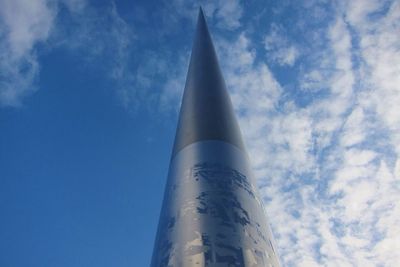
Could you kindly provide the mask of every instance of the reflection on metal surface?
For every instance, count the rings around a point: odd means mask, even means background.
[[[249,169],[246,155],[238,148],[228,143],[220,141],[201,141],[186,147],[177,154],[172,161],[170,171],[156,245],[153,258],[152,266],[269,266],[280,266],[273,246],[272,235],[267,223],[263,205],[258,196],[258,191],[253,185],[251,173]]]
[[[268,225],[264,208],[252,176],[240,133],[218,64],[212,42],[208,32],[202,12],[200,11],[199,20],[185,91],[161,214],[151,266],[155,267],[210,266],[226,267],[243,266],[250,267],[279,266],[278,257],[275,253],[271,231]]]

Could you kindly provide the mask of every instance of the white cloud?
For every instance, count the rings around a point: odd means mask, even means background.
[[[368,23],[368,11],[362,12],[361,14],[353,11],[352,10],[360,7],[361,2],[349,11],[352,21],[360,22],[353,26],[359,29],[360,39],[360,47],[362,58],[364,61],[362,72],[364,83],[368,90],[363,99],[367,105],[371,105],[371,108],[375,110],[377,114],[390,132],[391,143],[395,148],[397,153],[400,153],[400,111],[397,106],[400,100],[400,43],[398,38],[400,14],[400,4],[395,0],[390,6],[385,15],[378,21],[374,23]]]
[[[289,40],[285,37],[286,35],[282,28],[276,25],[272,25],[270,33],[264,38],[265,48],[268,53],[268,57],[272,59],[272,61],[280,65],[284,65],[293,66],[295,63],[299,55],[299,50],[292,44],[290,44]]]
[[[284,93],[287,88],[282,88],[267,65],[258,61],[252,40],[242,33],[232,42],[217,40],[224,73],[236,107],[255,170],[279,246],[283,262],[289,266],[395,266],[400,260],[396,247],[399,242],[399,200],[400,192],[399,177],[400,161],[398,157],[400,117],[394,103],[400,103],[398,64],[391,64],[398,61],[399,42],[395,35],[399,28],[398,17],[400,13],[397,3],[390,5],[387,12],[382,11],[382,5],[366,3],[367,11],[352,11],[357,5],[349,6],[339,3],[335,19],[313,37],[325,40],[318,51],[309,50],[309,54],[316,52],[313,64],[302,65],[304,92],[312,94],[320,90],[325,90],[325,94],[315,99],[304,107],[300,107],[290,100]],[[264,44],[271,50],[276,38],[271,33]],[[376,22],[371,22],[367,15],[372,12],[382,12]],[[274,60],[278,63],[291,62],[275,56]]]
[[[178,113],[180,106],[180,102],[183,92],[182,88],[184,87],[186,74],[189,62],[190,55],[188,50],[187,53],[182,53],[182,55],[177,58],[177,63],[175,64],[176,68],[171,68],[164,72],[168,78],[166,82],[162,87],[162,90],[159,101],[160,110],[163,112],[168,111],[173,111]]]
[[[70,49],[74,52],[85,50],[82,59],[90,63],[102,58],[102,64],[93,64],[99,68],[104,65],[110,78],[114,80],[117,91],[123,105],[128,108],[136,107],[144,98],[149,99],[154,103],[159,102],[163,108],[168,106],[166,98],[173,99],[172,95],[176,95],[171,88],[172,83],[168,83],[160,97],[156,96],[157,92],[148,94],[149,90],[141,90],[143,83],[147,83],[147,88],[158,85],[152,82],[147,72],[143,72],[143,68],[133,69],[129,65],[133,57],[134,50],[132,45],[135,38],[131,28],[118,13],[116,6],[112,2],[110,7],[105,7],[101,10],[93,7],[85,0],[48,0],[32,1],[18,0],[14,1],[6,0],[1,0],[0,5],[1,22],[0,27],[0,62],[0,106],[17,106],[21,105],[23,98],[38,89],[36,81],[39,77],[40,65],[38,58],[38,45],[45,43],[50,47],[59,46]],[[236,1],[203,1],[203,6],[210,18],[220,29],[233,30],[241,26],[240,20],[243,12],[240,2]],[[199,6],[196,2],[175,0],[172,4],[178,18],[184,17],[193,20],[196,16]],[[58,21],[57,13],[59,8],[65,8],[69,11],[69,15],[63,17],[64,21]],[[177,81],[184,81],[184,72],[180,71],[178,73],[168,73]],[[135,56],[136,59],[146,61],[151,58],[143,58],[153,53],[149,48],[148,51]],[[162,72],[158,72],[157,77],[166,80]],[[161,62],[169,60],[170,56],[160,58]]]
[[[242,15],[242,8],[238,0],[229,1],[225,1],[221,0],[217,2],[216,13],[216,17],[219,21],[217,25],[218,25],[222,28],[233,29],[235,29],[241,26],[240,19]]]
[[[298,27],[307,36],[312,36],[310,46],[304,50],[286,28],[293,25],[273,26],[271,31],[259,42],[250,38],[251,33],[241,30],[244,10],[239,1],[202,1],[203,6],[212,24],[223,32],[214,33],[214,39],[226,81],[236,108],[255,171],[284,264],[288,266],[395,266],[400,260],[399,246],[400,242],[400,108],[400,45],[399,38],[400,4],[395,1],[338,1],[333,12],[332,20],[327,19],[329,13],[316,2],[308,2],[307,7],[319,19],[312,29]],[[189,54],[186,50],[178,55],[167,55],[148,50],[141,56],[145,62],[133,71],[129,69],[130,50],[134,36],[127,24],[120,16],[114,6],[106,12],[111,22],[100,37],[95,25],[85,18],[84,10],[91,9],[85,1],[70,0],[63,2],[74,15],[79,28],[74,40],[61,40],[61,44],[72,49],[83,49],[92,43],[88,59],[109,53],[113,54],[111,78],[119,82],[119,93],[126,106],[132,106],[143,98],[140,94],[157,98],[162,108],[176,107],[183,86]],[[21,103],[21,98],[34,90],[34,82],[39,70],[35,46],[48,40],[51,35],[57,10],[56,6],[45,1],[12,1],[0,0],[1,28],[0,68],[2,72],[0,88],[0,104],[16,106]],[[300,73],[293,82],[301,94],[315,96],[310,102],[301,105],[288,93],[292,88],[283,87],[274,76],[274,64],[289,66]],[[178,17],[194,19],[198,8],[195,2],[174,0],[172,4]],[[149,89],[155,86],[154,80],[166,81],[160,85],[162,92],[155,95],[135,90],[139,88]],[[256,47],[265,47],[269,59],[274,63],[270,66],[266,64]],[[104,14],[96,14],[100,22]],[[95,42],[105,38],[109,42]],[[16,16],[8,15],[15,9]],[[171,62],[177,62],[171,69]]]
[[[374,8],[358,13],[367,18],[361,20],[357,12],[349,10],[353,7],[339,2],[334,17],[329,23],[319,25],[312,35],[316,45],[308,49],[301,49],[306,65],[299,57],[300,45],[289,41],[295,39],[288,34],[283,25],[272,30],[262,43],[256,44],[248,32],[237,31],[228,37],[220,32],[212,32],[226,81],[236,108],[252,162],[273,228],[284,264],[288,266],[393,266],[400,261],[398,253],[392,251],[399,242],[399,188],[398,129],[396,102],[399,95],[397,89],[397,64],[388,64],[388,56],[397,61],[398,45],[394,36],[398,12],[394,4],[378,23],[369,23],[367,14]],[[304,105],[298,105],[275,78],[273,68],[262,61],[256,49],[257,45],[263,45],[274,64],[298,68],[300,75],[298,84],[303,94],[324,93]],[[168,74],[160,100],[163,105],[175,105],[184,82],[185,67],[174,72],[164,69],[159,72]],[[224,22],[218,3],[204,2],[203,6],[212,24],[229,31],[241,29],[241,8],[232,8],[239,11],[236,22]],[[175,1],[174,5],[182,8],[177,11],[181,17],[195,17],[197,10],[193,2]],[[182,66],[188,56],[184,54],[177,65]],[[144,82],[149,81],[146,70],[141,77]]]
[[[340,137],[340,142],[341,146],[347,147],[358,144],[362,142],[366,139],[366,124],[364,112],[361,107],[356,107],[347,118],[344,125],[342,133]]]
[[[57,12],[55,7],[48,1],[42,0],[38,1],[18,0],[1,0],[0,3],[0,97],[0,106],[19,106],[23,97],[30,94],[36,90],[34,83],[39,71],[39,64],[37,60],[37,53],[36,49],[39,44],[45,42],[48,38],[53,27],[53,23]]]
[[[251,33],[240,31],[243,9],[238,5],[235,22],[224,22],[222,9],[217,2],[203,2],[210,24],[231,32],[212,32],[225,79],[237,112],[260,188],[279,248],[283,263],[288,266],[396,266],[400,256],[393,250],[399,243],[399,204],[400,188],[399,184],[400,162],[398,158],[399,126],[396,105],[398,96],[397,77],[398,64],[390,64],[389,58],[397,62],[398,42],[394,35],[399,26],[395,22],[399,13],[397,4],[390,6],[389,11],[379,17],[379,22],[371,24],[367,15],[377,8],[375,3],[366,3],[366,11],[351,11],[362,3],[347,4],[339,2],[334,12],[333,18],[325,23],[315,24],[312,32],[313,40],[310,48],[303,49],[282,25],[272,27],[272,31],[259,43],[250,38]],[[300,72],[296,83],[303,94],[323,93],[306,104],[300,105],[285,92],[289,89],[283,87],[274,76],[273,67],[266,64],[256,49],[259,45],[266,47],[269,58],[278,65],[290,66]],[[176,101],[182,88],[186,69],[184,68],[169,75],[161,99],[163,106]],[[180,17],[193,18],[198,13],[194,2],[174,1]],[[328,16],[319,3],[313,2],[307,8],[317,6],[320,22]],[[225,18],[233,17],[227,10]],[[179,58],[180,65],[186,65]]]
[[[16,107],[21,105],[25,96],[29,95],[38,89],[37,81],[40,73],[39,46],[44,44],[48,47],[62,46],[74,49],[87,49],[86,58],[93,59],[101,55],[105,57],[112,50],[113,59],[110,67],[111,71],[110,77],[120,82],[119,88],[126,87],[132,75],[126,71],[127,60],[129,52],[128,48],[133,37],[129,27],[119,15],[114,4],[102,14],[98,14],[88,6],[85,0],[40,0],[36,1],[18,0],[0,0],[0,106],[9,106]],[[58,10],[64,7],[70,10],[71,20],[64,24],[57,20]],[[108,31],[102,31],[103,35],[99,34],[98,26],[102,23],[103,29],[108,29]],[[66,25],[74,28],[71,35],[65,30]]]
[[[217,43],[219,55],[222,60],[222,67],[235,107],[240,115],[239,117],[256,171],[261,172],[266,168],[278,172],[290,169],[294,172],[300,172],[310,168],[313,164],[313,159],[308,156],[308,152],[312,145],[311,140],[310,121],[307,114],[291,108],[289,103],[282,113],[277,111],[278,103],[282,93],[282,89],[266,64],[255,62],[255,53],[248,38],[242,32],[234,43],[219,39]],[[271,153],[275,157],[269,157]]]
[[[85,0],[60,0],[60,2],[64,4],[71,12],[78,13],[83,11],[87,5],[87,1]]]

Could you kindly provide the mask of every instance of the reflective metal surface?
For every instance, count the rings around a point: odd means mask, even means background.
[[[253,179],[240,132],[218,63],[216,55],[203,13],[200,9],[196,34],[180,114],[168,178],[151,265],[153,267],[170,267],[213,266],[223,267],[244,266],[248,267],[265,266],[279,266],[279,261],[273,243],[272,235],[268,225],[264,208]]]
[[[171,163],[159,227],[151,266],[259,266],[279,266],[278,258],[273,244],[272,235],[267,223],[265,211],[252,177],[247,158],[243,152],[235,146],[221,141],[202,141],[187,146],[176,155]]]
[[[183,98],[177,130],[173,154],[175,154],[181,149],[187,145],[202,140],[219,140],[231,143],[244,150],[241,134],[225,84],[222,74],[219,67],[217,58],[203,13],[200,10],[197,26],[185,88]]]

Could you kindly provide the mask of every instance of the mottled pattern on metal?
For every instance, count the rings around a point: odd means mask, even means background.
[[[237,147],[223,141],[202,141],[188,146],[181,150],[172,161],[169,174],[152,263],[152,267],[205,266],[279,266],[278,258],[273,247],[273,238],[266,220],[266,216],[262,202],[252,180],[252,176],[248,166],[247,156]]]

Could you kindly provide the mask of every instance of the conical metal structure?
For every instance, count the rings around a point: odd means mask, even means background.
[[[212,266],[219,267],[244,266],[248,267],[263,266],[280,266],[270,229],[268,225],[264,208],[254,181],[240,131],[218,62],[210,34],[208,30],[203,12],[200,8],[196,33],[185,88],[165,193],[151,265],[153,267]]]

